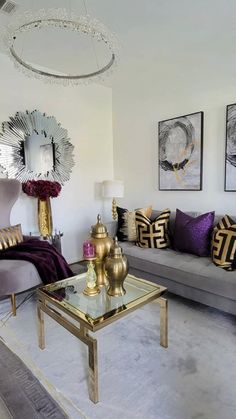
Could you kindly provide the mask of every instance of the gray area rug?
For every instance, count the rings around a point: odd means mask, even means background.
[[[0,418],[3,419],[7,418],[22,419],[40,419],[38,418],[63,419],[68,418],[68,416],[64,414],[62,410],[36,378],[20,359],[0,340]]]
[[[53,399],[59,400],[70,419],[86,418],[93,419],[236,419],[236,316],[227,315],[199,304],[169,295],[169,346],[166,350],[159,345],[159,305],[154,302],[146,305],[96,333],[98,349],[100,403],[94,405],[88,398],[88,376],[87,359],[88,355],[86,346],[47,316],[45,316],[46,336],[46,350],[38,349],[36,311],[36,302],[34,296],[19,307],[16,317],[0,322],[0,335],[42,382],[42,374],[56,390],[57,394],[53,393]],[[0,303],[0,319],[10,307],[9,299]]]

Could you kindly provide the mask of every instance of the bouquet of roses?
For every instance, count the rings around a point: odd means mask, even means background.
[[[58,196],[61,190],[61,186],[58,182],[54,181],[40,180],[30,180],[22,184],[22,190],[29,196],[36,197],[42,200],[46,200],[46,199],[51,197],[53,198]]]

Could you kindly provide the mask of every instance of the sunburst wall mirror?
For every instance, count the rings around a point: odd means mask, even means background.
[[[73,151],[74,147],[69,140],[67,130],[61,127],[54,116],[49,116],[35,109],[33,112],[18,112],[7,121],[2,123],[2,133],[0,133],[0,164],[3,168],[8,178],[15,178],[22,182],[35,179],[44,179],[57,181],[62,184],[70,179],[71,169],[74,165]]]

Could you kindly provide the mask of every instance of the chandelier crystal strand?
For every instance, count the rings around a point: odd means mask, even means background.
[[[14,63],[17,69],[22,71],[26,76],[36,78],[51,83],[61,84],[65,86],[83,84],[88,84],[92,82],[98,82],[104,80],[105,77],[111,75],[118,62],[119,51],[120,49],[119,44],[115,36],[106,28],[104,24],[97,20],[88,16],[77,16],[72,12],[68,13],[66,9],[42,9],[35,13],[28,11],[21,15],[17,15],[6,29],[3,37],[5,47],[11,59]],[[110,52],[110,59],[107,64],[89,73],[84,74],[66,75],[42,70],[23,60],[16,52],[14,46],[16,37],[20,34],[29,32],[34,29],[39,30],[46,27],[48,27],[75,32],[79,34],[84,34],[89,36],[92,41],[102,42]],[[96,54],[94,49],[95,57]]]
[[[99,65],[98,58],[95,47],[93,38],[94,37],[90,36],[91,44],[93,52],[95,57],[97,68],[98,69],[99,69]],[[85,11],[85,14],[88,18],[89,16],[88,9],[86,5],[86,0],[83,0],[84,7]]]

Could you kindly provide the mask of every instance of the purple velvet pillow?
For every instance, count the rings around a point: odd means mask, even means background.
[[[176,215],[174,233],[174,248],[177,250],[193,254],[200,256],[209,256],[210,252],[210,242],[214,219],[215,211],[203,214],[195,218],[191,216],[184,213],[178,209],[176,211]]]

